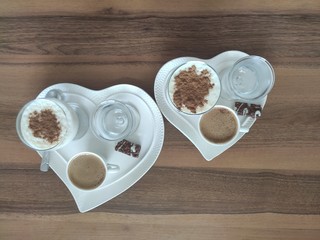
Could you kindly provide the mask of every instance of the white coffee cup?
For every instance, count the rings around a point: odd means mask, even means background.
[[[110,164],[106,164],[102,157],[92,152],[80,152],[72,157],[68,162],[66,170],[66,174],[69,182],[71,184],[77,188],[82,190],[89,191],[93,190],[101,186],[106,180],[108,174],[114,172],[119,172],[119,166]]]
[[[199,121],[198,128],[199,126],[199,131],[204,139],[208,142],[212,144],[220,145],[224,145],[229,143],[233,141],[237,137],[240,132],[248,132],[248,129],[242,128],[240,124],[240,120],[234,110],[226,106],[220,105],[215,105],[213,109],[206,113],[202,115]]]

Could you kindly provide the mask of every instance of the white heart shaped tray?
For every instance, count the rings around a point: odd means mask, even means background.
[[[49,165],[65,184],[74,198],[80,212],[86,212],[102,204],[115,197],[129,188],[143,176],[151,167],[157,159],[161,151],[164,139],[164,125],[162,115],[153,99],[143,90],[134,86],[125,84],[117,85],[98,91],[91,90],[78,85],[66,83],[61,83],[49,87],[43,90],[38,96],[38,98],[45,97],[48,91],[55,89],[60,90],[65,94],[65,101],[71,104],[76,103],[87,113],[90,118],[97,105],[101,102],[107,99],[115,99],[130,104],[137,109],[141,117],[139,126],[135,133],[126,139],[130,141],[141,145],[141,150],[138,158],[134,158],[114,150],[117,141],[104,141],[96,138],[89,127],[88,131],[79,139],[75,140],[66,146],[56,151],[50,152]],[[113,173],[108,173],[106,182],[103,185],[92,191],[83,191],[71,185],[66,176],[66,171],[67,161],[75,154],[84,151],[90,151],[98,154],[104,158],[107,163],[119,165],[120,171]],[[43,153],[37,152],[41,155]]]
[[[188,138],[198,149],[204,158],[209,161],[221,154],[233,145],[243,137],[245,133],[241,131],[234,140],[224,145],[217,145],[207,142],[202,136],[198,129],[198,124],[200,119],[200,115],[189,115],[182,113],[174,107],[169,98],[167,87],[169,80],[176,68],[189,61],[203,61],[214,69],[218,74],[221,80],[222,73],[229,68],[238,60],[243,57],[248,56],[246,53],[239,51],[226,51],[210,59],[201,59],[193,57],[184,57],[173,59],[162,66],[156,76],[154,90],[156,101],[161,111],[168,121],[172,124]],[[238,116],[240,121],[241,127],[249,131],[250,128],[254,123],[256,119],[245,116]],[[217,104],[227,106],[233,109],[234,107],[235,101],[225,99],[222,92]],[[263,108],[266,102],[267,97],[253,103],[260,104]]]

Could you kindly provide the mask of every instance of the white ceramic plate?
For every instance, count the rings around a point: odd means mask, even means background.
[[[210,59],[201,59],[193,57],[183,57],[174,59],[163,65],[157,74],[155,81],[154,91],[157,104],[163,114],[171,124],[172,124],[188,138],[198,149],[204,158],[209,161],[221,154],[242,138],[245,133],[239,133],[237,137],[232,141],[224,145],[217,145],[207,142],[202,136],[198,129],[198,124],[200,119],[200,115],[189,115],[182,113],[174,107],[169,98],[167,89],[167,85],[170,77],[176,68],[189,61],[203,61],[213,68],[218,73],[221,82],[221,77],[220,77],[225,70],[230,67],[238,60],[243,57],[248,56],[246,53],[238,51],[226,51]],[[250,129],[256,120],[249,117],[239,116],[240,122],[243,128]],[[223,92],[216,105],[222,105],[227,106],[233,109],[234,107],[235,101],[231,101],[223,98]],[[263,107],[265,104],[267,97],[254,104],[259,104]]]
[[[117,85],[98,91],[91,90],[74,84],[63,83],[50,86],[42,91],[37,98],[45,97],[48,91],[55,89],[60,90],[65,93],[65,101],[78,104],[81,108],[85,110],[90,118],[97,104],[107,99],[115,99],[130,104],[136,108],[141,117],[137,131],[126,139],[130,141],[141,145],[141,150],[138,158],[131,157],[113,150],[118,141],[106,141],[98,139],[94,136],[90,128],[82,137],[72,142],[66,146],[56,151],[50,153],[49,165],[65,184],[73,196],[80,212],[86,212],[102,204],[115,197],[129,188],[143,176],[151,167],[157,159],[161,151],[164,139],[164,125],[162,115],[154,101],[146,92],[139,88],[134,86],[125,84],[121,85]],[[120,171],[116,173],[108,173],[106,182],[98,188],[90,192],[80,190],[71,185],[67,179],[66,172],[67,161],[75,154],[84,151],[90,151],[98,154],[104,158],[107,163],[119,165]]]

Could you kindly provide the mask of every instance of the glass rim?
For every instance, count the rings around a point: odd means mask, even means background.
[[[133,115],[130,110],[128,106],[124,103],[120,101],[113,99],[107,99],[109,100],[102,101],[97,107],[94,112],[92,116],[91,124],[90,125],[92,130],[96,137],[104,139],[110,141],[116,141],[121,139],[125,137],[130,133],[130,129],[131,129],[133,125],[132,118],[133,120]],[[101,116],[103,110],[111,105],[115,105],[116,104],[120,109],[124,110],[126,115],[130,117],[130,121],[128,121],[128,125],[124,131],[118,136],[113,138],[104,132],[103,131],[102,133],[98,127],[103,121],[103,119],[99,121],[99,116]]]
[[[228,74],[228,80],[233,71],[232,70],[236,65],[246,60],[251,59],[256,59],[266,64],[266,65],[269,69],[271,74],[271,79],[270,77],[271,84],[265,90],[261,95],[253,98],[248,98],[241,96],[235,91],[234,90],[232,86],[231,87],[231,88],[236,96],[240,99],[246,100],[249,101],[254,101],[260,99],[264,97],[270,92],[273,87],[275,83],[275,73],[274,69],[271,64],[268,60],[260,56],[254,55],[250,55],[243,57],[238,60],[232,65],[231,70]]]

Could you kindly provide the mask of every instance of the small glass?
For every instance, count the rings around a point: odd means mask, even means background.
[[[39,151],[55,150],[64,146],[71,142],[75,137],[79,128],[79,120],[77,115],[69,105],[58,99],[50,98],[39,98],[29,102],[19,111],[16,121],[16,129],[19,137],[24,144],[33,149]]]
[[[271,90],[274,84],[275,78],[274,70],[269,62],[265,59],[261,57],[257,56],[248,56],[243,58],[242,58],[235,63],[232,68],[225,73],[223,77],[221,82],[222,84],[223,96],[229,99],[238,99],[250,101],[257,100],[262,98],[266,96]]]
[[[114,141],[122,139],[134,133],[139,125],[140,117],[137,111],[132,106],[128,105],[116,100],[111,99],[103,102],[98,106],[94,114],[91,122],[91,126],[93,131],[97,137],[107,140]]]
[[[199,115],[209,111],[211,109],[212,109],[219,99],[221,90],[220,81],[219,77],[215,70],[210,66],[206,63],[202,61],[188,61],[175,69],[169,78],[167,85],[167,96],[171,104],[180,112],[185,114],[194,115]],[[205,82],[196,82],[199,78],[194,78],[194,72],[199,77],[202,75],[202,77],[207,77],[212,87],[206,86]],[[184,87],[179,89],[177,87],[176,77],[183,72],[185,72],[180,80],[180,86]],[[204,90],[203,87],[207,87],[208,91],[206,95],[200,90]],[[180,99],[181,102],[177,104],[174,99],[175,99],[175,94],[177,94],[177,99]],[[187,92],[186,87],[189,88]]]

